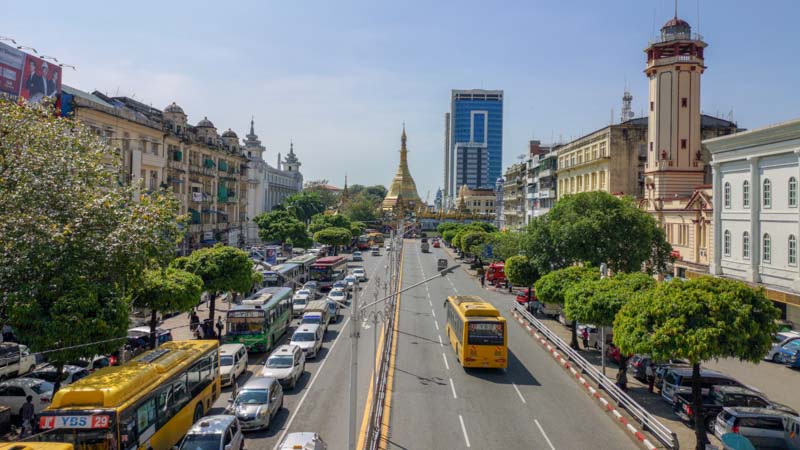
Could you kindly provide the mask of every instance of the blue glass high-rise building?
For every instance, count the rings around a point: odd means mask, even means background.
[[[461,185],[465,184],[470,188],[494,188],[496,180],[502,176],[503,94],[503,90],[451,90],[451,111],[449,115],[449,134],[446,139],[445,172],[445,195],[451,199],[451,204]]]

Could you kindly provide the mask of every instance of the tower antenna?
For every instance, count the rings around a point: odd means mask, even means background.
[[[677,20],[678,14],[678,0],[675,0],[674,5],[675,3],[674,12],[674,16]]]

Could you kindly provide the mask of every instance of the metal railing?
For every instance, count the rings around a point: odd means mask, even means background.
[[[592,379],[606,394],[623,408],[647,431],[668,448],[678,450],[679,444],[676,434],[646,410],[621,389],[610,379],[604,375],[566,342],[554,333],[536,318],[521,305],[515,302],[514,308],[516,312],[538,330],[541,334],[555,345],[560,351],[564,353],[574,366],[582,371],[587,377]]]

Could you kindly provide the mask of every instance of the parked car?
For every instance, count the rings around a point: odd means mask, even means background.
[[[0,405],[9,407],[12,415],[21,415],[21,407],[26,401],[26,397],[29,395],[33,397],[34,412],[38,413],[47,407],[52,400],[54,385],[50,382],[35,378],[30,378],[24,377],[0,382]]]
[[[248,363],[248,355],[246,347],[242,344],[234,343],[223,345],[219,347],[220,375],[221,385],[226,386],[230,385],[246,371]]]
[[[800,337],[789,337],[773,347],[768,354],[767,360],[768,359],[776,363],[787,364],[792,357],[800,350]]]
[[[351,260],[354,262],[363,261],[363,257],[361,251],[354,251],[351,257]]]
[[[36,366],[36,359],[35,355],[31,354],[27,346],[18,344],[13,342],[4,342],[0,344],[0,379],[7,379],[25,374],[33,370]]]
[[[790,414],[797,415],[796,411],[789,407],[778,403],[773,403],[760,393],[738,386],[712,386],[709,390],[708,394],[701,397],[703,414],[702,421],[705,425],[707,430],[713,432],[715,420],[724,407],[753,407],[779,410]],[[692,392],[676,394],[673,410],[681,419],[688,423],[690,427],[694,427],[694,412],[692,406]]]
[[[531,301],[536,301],[536,298],[534,290],[530,288],[526,288],[518,291],[517,290],[515,299],[517,303],[523,305],[527,304],[528,300],[528,292],[531,291]]]
[[[756,449],[773,448],[779,449],[786,448],[784,437],[784,420],[788,415],[784,412],[778,410],[752,407],[725,407],[716,418],[714,425],[714,434],[721,439],[724,434],[735,433],[747,438]]]
[[[322,346],[323,334],[323,330],[319,325],[311,324],[305,324],[298,327],[290,339],[290,344],[299,346],[306,354],[308,358],[315,358]]]
[[[238,392],[235,399],[230,399],[226,413],[235,415],[239,420],[243,430],[262,429],[268,429],[273,418],[283,406],[283,390],[277,379],[270,377],[254,377],[242,386]]]
[[[140,326],[128,330],[127,335],[129,344],[137,344],[132,348],[142,348],[149,349],[150,330],[150,326]],[[156,328],[156,346],[159,346],[165,342],[173,341],[173,337],[171,331],[158,328]]]
[[[646,376],[646,369],[652,359],[648,354],[635,354],[628,360],[628,371],[634,378],[644,383],[648,383],[649,381]],[[654,369],[654,377],[657,381],[653,383],[660,388],[660,385],[657,383],[659,379],[658,372],[660,368],[675,366],[679,365],[688,366],[688,361],[677,359],[672,359],[662,362],[656,362]]]
[[[286,344],[280,346],[274,350],[267,360],[261,372],[261,377],[271,377],[276,379],[289,389],[293,389],[298,381],[302,376],[305,370],[305,354],[299,346]]]
[[[61,387],[66,386],[79,380],[89,375],[89,371],[82,367],[71,365],[64,365],[63,367],[61,379]],[[36,369],[25,377],[40,379],[55,384],[57,380],[57,367],[50,365],[49,365]]]
[[[578,324],[578,337],[581,338],[584,329],[587,329],[589,334],[589,347],[599,350],[603,346],[603,341],[601,333],[604,327],[599,327],[592,324]],[[611,350],[612,353],[618,353],[618,350],[609,349],[613,344],[613,334],[612,327],[605,327],[605,342],[607,345],[607,349]],[[619,363],[617,354],[615,361]]]
[[[288,434],[279,445],[278,450],[290,450],[294,449],[311,450],[326,450],[328,449],[327,445],[317,433],[311,432],[297,432]]]
[[[800,417],[796,416],[787,416],[783,418],[784,434],[784,439],[786,447],[790,450],[800,450]]]
[[[675,396],[679,393],[690,393],[692,388],[692,367],[669,368],[664,376],[661,394],[663,399],[673,405],[675,401]],[[701,391],[703,395],[707,395],[711,386],[733,386],[748,387],[733,378],[719,372],[713,370],[701,368],[700,375]],[[757,391],[751,387],[751,390]]]
[[[362,267],[357,267],[352,270],[352,274],[361,282],[367,281],[367,277],[365,269]]]
[[[102,368],[109,367],[112,363],[108,357],[101,355],[95,355],[94,357],[88,358],[81,358],[77,360],[69,362],[68,364],[82,367],[87,369],[90,373]]]
[[[202,418],[191,427],[189,431],[182,440],[180,444],[179,450],[244,450],[244,439],[239,421],[235,416],[229,415],[214,415]]]

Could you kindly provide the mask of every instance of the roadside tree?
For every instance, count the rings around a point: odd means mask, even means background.
[[[573,287],[583,282],[590,280],[595,280],[600,278],[599,269],[589,266],[571,266],[566,268],[553,271],[542,276],[535,284],[536,295],[540,302],[564,305],[566,293]],[[571,341],[571,346],[576,349],[578,348],[577,334],[577,322],[565,312],[564,313],[566,318],[572,320],[571,331],[572,336]]]
[[[165,269],[153,269],[145,271],[140,284],[135,289],[133,299],[133,306],[150,310],[150,349],[156,348],[156,329],[158,318],[158,313],[167,313],[188,312],[199,303],[203,288],[203,280],[194,274],[175,268],[170,267]]]
[[[333,227],[342,228],[349,230],[351,229],[351,220],[346,216],[342,214],[318,214],[313,217],[310,224],[309,223],[308,231],[313,234],[324,229]]]
[[[733,357],[756,363],[760,361],[772,345],[772,334],[778,329],[775,321],[781,314],[765,296],[763,290],[754,290],[743,282],[707,276],[686,281],[676,280],[661,284],[639,296],[635,296],[621,308],[614,322],[615,342],[623,353],[648,353],[655,360],[678,358],[687,359],[692,364],[692,403],[697,450],[704,449],[707,441],[706,425],[703,421],[700,378],[700,363],[713,359]]]
[[[311,241],[306,230],[306,226],[290,212],[285,210],[277,210],[279,211],[265,212],[255,217],[254,222],[259,226],[259,236],[263,242],[273,242],[277,241],[282,244],[285,242],[291,242],[293,246],[298,247],[307,248],[311,246]]]
[[[312,217],[325,211],[325,206],[319,193],[303,191],[289,196],[285,199],[282,205],[286,211],[291,212],[299,220],[305,224],[309,223]]]
[[[349,244],[352,239],[352,235],[349,229],[337,227],[331,227],[316,232],[314,235],[314,240],[323,244],[332,246],[334,250],[334,255],[338,254],[338,246]]]
[[[532,300],[534,285],[540,276],[538,270],[529,258],[523,255],[517,255],[506,258],[504,270],[506,276],[511,283],[517,285],[526,286],[528,290],[527,300],[529,304]]]
[[[494,232],[489,235],[486,246],[492,246],[492,254],[494,259],[505,261],[512,256],[519,255],[522,248],[522,242],[523,234],[516,232],[503,231],[499,232]]]

